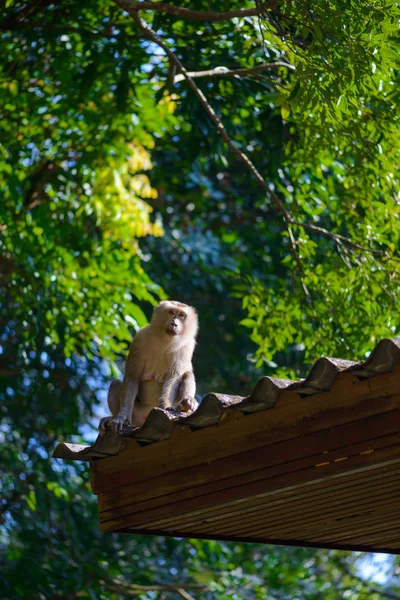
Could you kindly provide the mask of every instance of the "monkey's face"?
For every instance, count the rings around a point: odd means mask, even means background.
[[[175,336],[181,335],[185,329],[185,322],[187,318],[187,314],[182,310],[177,310],[170,308],[166,310],[166,326],[165,330],[168,335]]]
[[[182,303],[171,301],[162,301],[156,308],[153,315],[152,324],[161,327],[166,334],[171,337],[185,336],[195,338],[197,331],[197,315],[195,310],[191,307]]]

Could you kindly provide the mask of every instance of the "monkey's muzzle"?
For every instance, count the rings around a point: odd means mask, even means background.
[[[177,335],[178,333],[178,323],[175,321],[171,321],[168,325],[166,330],[168,334],[173,335]]]

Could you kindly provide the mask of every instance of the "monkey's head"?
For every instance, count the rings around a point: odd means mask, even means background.
[[[195,338],[198,330],[198,320],[196,310],[192,307],[176,301],[161,301],[154,310],[151,325],[161,328],[165,333],[173,338],[178,336],[182,337]]]

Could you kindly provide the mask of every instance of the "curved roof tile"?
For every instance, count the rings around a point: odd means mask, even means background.
[[[64,443],[59,443],[52,454],[56,458],[82,460],[90,460],[118,454],[123,440],[128,437],[136,440],[142,444],[154,443],[169,438],[176,427],[202,428],[217,424],[229,410],[237,410],[247,413],[274,408],[281,393],[287,390],[296,391],[301,397],[330,391],[339,373],[352,373],[358,377],[367,378],[391,371],[400,358],[400,338],[380,340],[366,361],[356,362],[333,358],[320,358],[313,365],[306,379],[295,381],[280,379],[266,376],[260,379],[249,396],[245,397],[214,393],[208,393],[203,399],[196,411],[188,416],[173,409],[166,410],[155,408],[151,411],[144,425],[139,428],[127,427],[121,436],[109,432],[104,436],[99,436],[92,446]]]

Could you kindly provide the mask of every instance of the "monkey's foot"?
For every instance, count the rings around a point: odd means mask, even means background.
[[[122,416],[118,416],[112,417],[105,417],[101,419],[98,427],[100,435],[105,435],[106,431],[109,430],[117,434],[121,434],[125,426],[130,426],[130,421],[126,418]]]
[[[110,417],[104,417],[100,420],[98,428],[100,436],[101,435],[105,435],[107,430],[108,424],[113,417],[109,416]]]
[[[198,406],[198,402],[195,398],[187,397],[189,398],[184,398],[176,405],[175,409],[180,412],[188,413],[192,413],[196,410]]]

